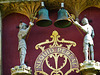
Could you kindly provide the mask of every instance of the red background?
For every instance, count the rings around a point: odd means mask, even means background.
[[[26,64],[32,68],[33,74],[34,75],[34,64],[37,57],[41,51],[40,49],[38,50],[35,49],[35,45],[41,42],[43,42],[47,39],[51,40],[50,36],[54,30],[58,31],[59,35],[61,36],[60,39],[64,38],[65,40],[69,40],[73,41],[77,43],[77,45],[76,47],[72,47],[71,50],[76,56],[79,62],[80,63],[84,61],[83,46],[83,38],[84,38],[79,32],[75,26],[73,25],[67,28],[58,28],[54,26],[54,22],[55,22],[57,18],[57,14],[58,10],[51,10],[53,11],[49,11],[49,16],[53,23],[51,23],[53,24],[47,27],[40,27],[35,24],[32,28],[28,39],[27,41],[27,45],[28,49],[27,48],[27,53],[25,61]],[[11,68],[15,66],[20,65],[19,57],[18,46],[18,39],[17,35],[19,30],[15,27],[19,25],[20,20],[21,20],[27,24],[29,23],[29,19],[25,16],[21,14],[14,13],[9,15],[4,18],[2,24],[3,22],[2,39],[2,55],[3,71],[3,75],[11,75],[10,70]],[[93,23],[89,23],[93,26],[95,32],[94,43],[94,47],[95,59],[96,61],[100,61],[99,51],[100,41],[99,43],[100,35],[100,19],[99,21],[100,17],[100,9],[98,8],[90,7],[92,8],[89,8],[85,10],[79,15],[79,19],[81,20],[84,16],[85,15],[87,15],[87,18],[93,21],[91,22]],[[48,72],[49,73],[52,71],[50,70],[49,70],[47,66],[44,66],[44,71]],[[70,74],[68,75],[79,75],[74,72]],[[66,72],[67,67],[67,65],[63,71]]]

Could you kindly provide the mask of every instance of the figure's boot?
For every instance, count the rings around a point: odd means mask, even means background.
[[[91,56],[91,58],[94,62],[94,54],[93,45],[91,45],[90,48]]]
[[[91,59],[94,60],[94,52],[91,52]]]
[[[24,64],[23,60],[24,61],[23,55],[21,55],[20,58],[20,64],[23,65]]]
[[[24,64],[25,58],[25,54],[21,54],[20,57],[20,64],[22,65],[26,65]]]
[[[26,65],[24,64],[26,53],[26,49],[24,47],[20,49],[20,63],[21,67],[23,65]]]
[[[88,52],[86,51],[84,51],[85,61],[88,62]]]

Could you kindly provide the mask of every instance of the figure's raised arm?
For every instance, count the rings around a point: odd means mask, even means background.
[[[86,33],[87,33],[87,29],[84,25],[83,27],[81,24],[80,25],[78,21],[74,21],[73,24],[78,27]]]

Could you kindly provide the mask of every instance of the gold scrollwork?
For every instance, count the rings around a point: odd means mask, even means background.
[[[59,73],[61,73],[61,75],[63,75],[63,72],[60,70],[66,65],[67,61],[67,57],[66,56],[62,54],[55,53],[50,55],[46,58],[46,63],[49,68],[53,70],[51,73],[51,75],[53,75],[54,72],[56,75]],[[55,61],[55,68],[54,68],[51,66],[50,65],[48,60],[49,56],[51,59],[53,57]],[[61,65],[59,69],[58,66],[58,61],[59,57],[61,57],[65,58],[64,62],[62,66]]]
[[[79,66],[78,61],[73,52],[70,50],[71,46],[74,46],[75,48],[76,44],[75,42],[62,39],[63,40],[59,40],[60,36],[57,31],[53,31],[52,35],[50,36],[52,39],[50,42],[48,39],[44,42],[42,42],[36,45],[35,48],[38,49],[40,48],[42,51],[37,58],[34,66],[35,71],[35,75],[37,75],[37,73],[40,73],[44,75],[48,75],[47,73],[42,70],[44,70],[43,68],[43,64],[45,61],[45,65],[46,64],[48,68],[52,70],[50,74],[50,75],[67,75],[73,71],[76,70],[76,72],[79,72],[79,68],[78,70]],[[67,65],[67,61],[69,61],[70,65],[70,69],[64,74],[63,73],[62,69]],[[60,58],[64,59],[63,60],[63,62],[61,64],[63,65],[59,65]],[[45,49],[46,47],[43,45],[48,44],[49,44],[49,48]],[[53,60],[54,61],[54,65],[51,64],[50,60]],[[62,43],[65,43],[66,44],[66,48],[65,46],[64,48]]]
[[[79,66],[77,58],[75,56],[72,51],[67,49],[68,48],[62,47],[54,47],[52,48],[48,48],[43,52],[40,53],[36,60],[34,67],[36,74],[34,75],[38,75],[37,74],[39,70],[39,73],[43,71],[45,73],[43,70],[44,70],[43,67],[44,61],[46,66],[47,65],[48,68],[52,70],[50,75],[55,75],[53,74],[57,75],[67,75],[73,71],[77,70],[76,71],[77,74],[79,71]],[[70,69],[68,70],[67,71],[65,74],[63,74],[63,71],[62,71],[67,64],[67,61],[69,61],[70,65]],[[64,62],[60,63],[63,65],[59,65],[60,58],[64,59],[62,61]],[[53,60],[54,64],[55,65],[51,64],[51,61],[49,60]],[[46,74],[41,73],[44,75]]]
[[[73,68],[75,69],[71,69],[64,74],[65,75],[69,75],[67,74],[72,73],[70,72],[76,70],[76,74],[77,72],[78,74],[79,70],[78,68]]]
[[[53,45],[49,45],[50,48],[55,47],[62,47],[62,44],[58,44],[58,42],[61,43],[67,43],[67,45],[66,45],[68,50],[70,50],[71,46],[74,46],[75,48],[76,44],[76,43],[72,41],[65,40],[63,39],[61,40],[57,39],[61,37],[60,36],[57,31],[53,31],[52,35],[50,36],[52,39],[50,42],[48,39],[44,42],[40,43],[35,46],[36,49],[39,49],[40,48],[43,52],[45,48],[46,47],[41,45],[53,43]]]

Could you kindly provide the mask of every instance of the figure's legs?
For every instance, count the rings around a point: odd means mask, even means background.
[[[86,42],[84,45],[83,53],[84,51],[85,61],[88,61],[88,44]]]
[[[91,59],[94,60],[94,54],[93,45],[90,45],[90,47]]]
[[[26,54],[26,49],[25,48],[21,48],[20,51],[20,64],[23,65],[24,65],[25,58]]]

